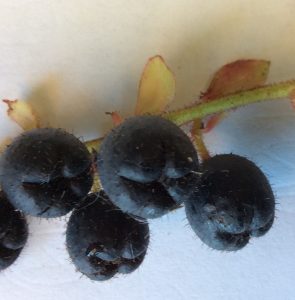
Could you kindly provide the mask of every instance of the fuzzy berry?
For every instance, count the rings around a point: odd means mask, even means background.
[[[249,241],[252,236],[256,237],[264,235],[271,227],[274,221],[275,201],[271,187],[267,179],[260,169],[252,162],[245,158],[237,155],[229,154],[224,154],[215,156],[205,161],[201,168],[202,175],[193,192],[185,201],[186,213],[190,224],[201,240],[210,247],[219,250],[234,251],[243,248]]]
[[[125,212],[145,218],[155,218],[163,215],[178,206],[183,200],[182,195],[177,188],[181,181],[183,183],[190,177],[192,172],[198,170],[198,161],[197,154],[192,143],[186,134],[177,126],[171,122],[160,117],[154,116],[141,116],[129,118],[113,130],[107,135],[102,144],[98,156],[98,169],[102,185],[105,191],[113,202]]]
[[[29,130],[18,137],[17,137],[5,151],[2,159],[1,174],[1,182],[3,190],[10,202],[18,209],[27,214],[40,217],[56,217],[64,215],[74,208],[74,207],[88,192],[92,185],[91,157],[87,149],[82,142],[72,135],[60,129],[48,128]]]
[[[18,211],[8,202],[6,198],[2,192],[0,192],[0,270],[4,270],[14,263],[16,259],[17,259],[26,243],[28,236],[28,227],[25,219],[23,215]]]
[[[102,192],[99,194],[89,194],[86,198],[81,206],[73,211],[68,223],[66,235],[66,242],[68,251],[71,258],[78,271],[85,275],[92,280],[100,281],[109,279],[118,273],[126,274],[135,270],[142,262],[146,253],[149,241],[149,228],[147,222],[142,219],[135,219],[127,214],[123,213],[120,209],[113,205],[105,194]]]

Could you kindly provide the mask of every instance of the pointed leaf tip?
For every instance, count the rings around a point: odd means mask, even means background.
[[[153,57],[149,59],[143,71],[140,82],[139,86],[138,97],[135,112],[136,115],[139,115],[147,113],[156,114],[164,111],[168,104],[173,100],[175,93],[175,78],[173,74],[166,64],[163,58],[159,55]]]
[[[40,127],[39,126],[39,121],[36,115],[33,110],[32,106],[28,103],[24,101],[14,100],[8,100],[6,99],[2,101],[7,104],[8,108],[7,113],[10,118],[19,125],[22,129],[27,130]]]

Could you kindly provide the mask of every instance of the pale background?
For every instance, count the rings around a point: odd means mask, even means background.
[[[119,110],[124,116],[131,115],[135,103],[138,83],[143,66],[150,56],[161,54],[175,73],[177,82],[176,106],[192,101],[205,89],[214,71],[222,65],[239,58],[260,58],[272,60],[269,82],[295,78],[295,0],[240,1],[228,0],[149,0],[107,0],[0,0],[0,98],[27,99],[39,107],[41,114],[48,124],[65,128],[81,137],[94,137],[102,135],[112,124],[105,111]],[[254,160],[268,175],[277,196],[277,218],[271,231],[263,238],[252,240],[251,245],[236,253],[222,253],[210,250],[195,237],[187,224],[183,210],[151,222],[151,245],[145,260],[140,269],[131,275],[102,283],[94,283],[76,273],[69,259],[64,246],[65,219],[48,221],[29,218],[30,232],[28,243],[17,263],[0,275],[0,290],[1,300],[54,299],[62,300],[95,299],[160,299],[226,299],[295,299],[294,283],[295,273],[295,182],[295,114],[287,100],[256,105],[236,111],[206,138],[212,153],[235,152]],[[20,130],[7,119],[4,104],[0,104],[0,138],[16,135]]]

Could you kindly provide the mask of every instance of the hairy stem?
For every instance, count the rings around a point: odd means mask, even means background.
[[[198,118],[201,119],[209,115],[225,111],[231,109],[236,108],[250,104],[269,100],[280,99],[285,98],[289,96],[291,92],[295,90],[295,80],[291,81],[269,85],[241,92],[215,99],[209,102],[195,104],[187,108],[165,113],[162,117],[166,118],[179,125],[185,124]]]
[[[165,113],[161,116],[179,125],[183,125],[196,119],[201,119],[209,115],[248,105],[254,103],[271,100],[279,100],[288,97],[295,89],[295,80],[279,83],[271,85],[267,85],[257,88],[240,92],[226,96],[218,98],[209,102],[203,103],[196,103],[189,107]],[[104,138],[100,138],[86,142],[87,149],[98,149],[103,139]]]

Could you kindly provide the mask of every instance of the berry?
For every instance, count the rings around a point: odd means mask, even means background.
[[[177,126],[171,122],[160,117],[154,116],[140,116],[130,118],[114,129],[111,133],[107,135],[102,144],[98,156],[98,169],[102,185],[105,191],[110,198],[119,208],[128,213],[145,218],[154,218],[162,216],[182,203],[182,195],[177,189],[179,182],[185,182],[192,172],[198,170],[198,161],[197,154],[188,136]]]
[[[0,270],[3,270],[13,264],[18,257],[26,243],[28,235],[28,229],[26,221],[24,217],[20,212],[15,210],[13,206],[9,203],[2,192],[0,192]]]
[[[254,163],[243,157],[231,154],[224,154],[215,156],[205,162],[201,167],[202,174],[197,185],[192,194],[186,199],[185,204],[186,212],[189,222],[193,229],[202,241],[210,247],[219,250],[234,251],[240,249],[246,245],[252,236],[258,237],[264,235],[272,226],[274,219],[275,201],[273,193],[268,180],[262,172]]]
[[[2,174],[1,181],[3,190],[7,197],[14,207],[22,211],[27,214],[40,217],[56,217],[64,215],[74,208],[74,207],[88,192],[92,185],[91,156],[84,144],[71,134],[59,129],[45,128],[28,131],[16,138],[3,154],[1,173]]]
[[[81,206],[73,211],[68,223],[66,235],[66,242],[68,251],[71,258],[78,271],[93,280],[100,281],[109,279],[118,273],[126,274],[135,270],[142,262],[146,253],[149,241],[149,228],[147,222],[142,219],[135,219],[114,206],[102,191],[98,194],[89,194],[86,198]]]

